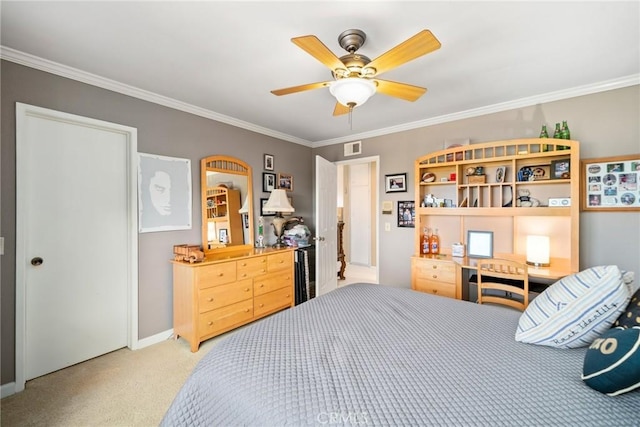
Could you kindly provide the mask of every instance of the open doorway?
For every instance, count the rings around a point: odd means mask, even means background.
[[[344,275],[344,280],[338,280],[338,286],[359,282],[378,283],[379,272],[378,216],[379,156],[365,157],[336,163],[338,167],[338,216],[344,223],[342,238],[346,264]]]

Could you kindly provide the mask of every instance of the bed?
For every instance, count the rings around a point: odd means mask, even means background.
[[[162,421],[162,426],[193,425],[455,425],[524,425],[640,426],[640,391],[613,397],[602,394],[586,386],[580,378],[586,348],[562,349],[515,342],[514,333],[521,313],[510,308],[476,304],[399,288],[368,284],[353,284],[267,318],[234,333],[218,344],[202,359],[179,392]]]

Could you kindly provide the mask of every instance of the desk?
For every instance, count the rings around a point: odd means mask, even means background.
[[[477,264],[480,259],[465,257],[453,257],[447,254],[442,254],[438,255],[426,255],[414,256],[412,262],[412,288],[416,290],[422,290],[414,284],[418,281],[414,277],[419,274],[418,268],[414,267],[421,262],[436,260],[440,263],[450,263],[454,264],[456,269],[455,280],[455,297],[464,300],[469,300],[469,275],[477,270]],[[568,275],[575,273],[571,268],[571,260],[564,258],[550,258],[550,267],[540,267],[528,266],[528,273],[530,280],[541,282],[548,285]],[[522,263],[526,263],[526,259],[525,255],[501,253],[494,255],[494,258],[518,261]]]

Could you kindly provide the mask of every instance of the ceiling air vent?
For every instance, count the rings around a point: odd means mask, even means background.
[[[355,142],[345,143],[344,146],[344,156],[346,157],[361,154],[361,141],[357,141]]]

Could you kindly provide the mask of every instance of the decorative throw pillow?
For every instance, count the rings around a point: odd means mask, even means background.
[[[593,267],[566,277],[553,284],[531,302],[520,318],[515,337],[517,341],[534,344],[563,348],[583,347],[589,345],[610,327],[627,305],[635,289],[632,284],[633,280],[633,273],[624,273],[615,265]]]
[[[589,387],[606,394],[613,396],[628,392],[640,387],[640,327],[626,328],[619,327],[611,329],[593,342],[586,353],[583,368],[582,378]]]
[[[640,287],[632,297],[626,309],[619,317],[614,324],[613,327],[621,326],[625,328],[630,328],[636,326],[640,326]]]

